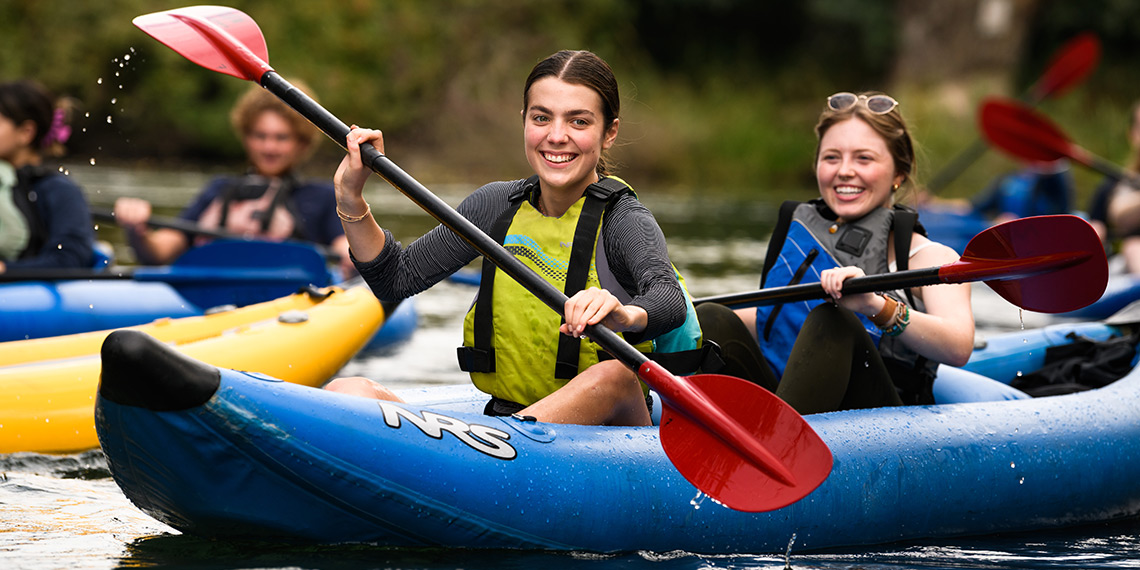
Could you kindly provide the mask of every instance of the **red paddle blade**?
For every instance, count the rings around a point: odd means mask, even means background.
[[[1052,59],[1046,71],[1031,90],[1030,101],[1040,101],[1048,97],[1059,95],[1078,84],[1094,70],[1098,63],[1101,55],[1101,43],[1094,33],[1084,33],[1067,42]]]
[[[232,8],[217,6],[194,6],[138,16],[132,21],[138,28],[181,55],[200,66],[246,80],[259,81],[263,74],[273,69],[266,63],[268,59],[266,42],[256,22],[243,12]]]
[[[790,477],[786,482],[773,474],[768,467],[758,465],[740,449],[695,420],[665,398],[660,429],[662,447],[677,469],[692,484],[715,500],[732,509],[751,512],[775,510],[796,502],[818,487],[829,475],[832,465],[832,456],[826,444],[796,411],[769,391],[739,378],[719,375],[698,375],[685,378],[688,383],[746,431],[751,439],[771,454]]]
[[[1076,310],[1095,302],[1104,294],[1108,280],[1108,268],[1102,244],[1094,229],[1082,218],[1068,215],[1021,218],[992,227],[971,238],[960,261],[940,267],[939,276],[944,282],[952,283],[976,280],[989,267],[995,268],[995,278],[984,282],[998,294],[1015,305],[1031,311],[1046,313],[1058,313]]]
[[[983,102],[979,116],[981,130],[989,142],[1016,158],[1032,161],[1048,162],[1068,157],[1082,164],[1091,164],[1091,159],[1087,153],[1069,141],[1063,132],[1044,116],[1015,101],[996,98],[991,98]]]

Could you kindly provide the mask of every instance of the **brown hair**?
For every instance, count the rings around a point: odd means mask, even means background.
[[[252,130],[254,124],[264,112],[275,112],[288,122],[299,142],[307,148],[306,156],[313,150],[319,140],[319,130],[275,95],[263,88],[255,85],[245,92],[235,104],[230,113],[230,121],[236,135],[243,140]],[[309,87],[299,80],[290,80],[291,84],[315,100],[316,98]]]
[[[604,125],[604,133],[609,131],[620,112],[620,101],[618,85],[611,68],[604,60],[592,52],[583,50],[562,50],[547,57],[534,66],[525,83],[523,95],[523,110],[527,109],[529,102],[529,91],[532,85],[540,79],[548,77],[554,77],[571,84],[582,85],[595,91],[601,97]],[[604,150],[600,157],[596,170],[601,177],[611,173],[612,166]]]
[[[824,135],[832,126],[852,118],[859,118],[867,124],[884,139],[895,166],[895,174],[903,176],[903,185],[910,181],[915,168],[916,157],[913,143],[905,122],[897,106],[887,113],[877,114],[870,111],[865,104],[866,98],[883,94],[878,92],[864,92],[856,94],[859,102],[839,112],[826,106],[815,128],[817,139],[815,158],[818,163],[821,142]]]

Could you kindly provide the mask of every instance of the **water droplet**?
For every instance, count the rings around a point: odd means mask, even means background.
[[[700,491],[698,491],[697,495],[692,499],[690,501],[690,505],[693,506],[694,510],[699,510],[701,507],[707,495]]]
[[[124,60],[127,61],[129,61],[131,57],[130,54],[128,54],[124,56]],[[132,50],[133,52],[133,47]]]
[[[113,116],[109,115],[106,117],[106,121],[109,125],[110,124],[114,121],[112,121],[112,117]]]
[[[90,112],[85,112],[84,116],[85,118],[89,118],[90,116]]]
[[[93,166],[96,164],[96,160],[93,156],[89,161],[92,166]]]
[[[97,84],[101,84],[100,85],[103,83],[103,79],[101,77],[97,79]]]
[[[111,104],[113,104],[117,103],[117,98],[113,98],[110,100]]]
[[[1010,466],[1012,468],[1016,468],[1016,463],[1011,461]]]

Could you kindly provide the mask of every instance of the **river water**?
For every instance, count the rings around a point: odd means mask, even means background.
[[[180,567],[202,569],[245,568],[462,569],[487,568],[615,568],[671,570],[758,568],[847,570],[1140,568],[1140,520],[1052,531],[919,542],[808,554],[797,552],[794,542],[788,554],[706,556],[682,552],[608,554],[389,549],[366,545],[306,546],[205,540],[182,535],[131,506],[113,482],[99,450],[58,457],[25,453],[0,455],[0,569]],[[695,297],[754,289],[774,208],[743,198],[661,196],[642,188],[642,199],[653,209],[668,236],[671,253]],[[467,382],[453,362],[454,349],[460,342],[461,320],[475,290],[469,286],[445,282],[416,298],[421,325],[410,341],[390,353],[358,356],[341,373],[366,375],[396,388]],[[205,180],[204,173],[149,173],[73,164],[70,169],[95,204],[108,205],[119,195],[138,195],[152,199],[160,209],[175,211]],[[413,205],[379,180],[367,189],[374,213],[406,243],[434,224]],[[1046,316],[1021,312],[978,284],[973,293],[980,335],[1046,324]],[[455,205],[470,188],[433,188],[448,202]],[[126,254],[114,229],[104,224],[99,227],[100,238],[116,243],[116,251]]]

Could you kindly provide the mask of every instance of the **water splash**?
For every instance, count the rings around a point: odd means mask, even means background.
[[[792,568],[790,564],[790,554],[797,536],[797,534],[793,532],[788,542],[785,553],[785,570],[791,570]]]

